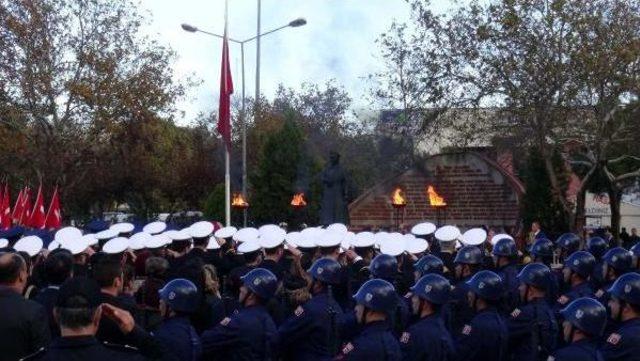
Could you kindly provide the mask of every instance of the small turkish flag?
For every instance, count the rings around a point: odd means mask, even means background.
[[[10,204],[10,199],[9,188],[8,184],[5,184],[2,200],[1,198],[0,202],[0,229],[5,230],[9,229],[12,224],[12,218]]]
[[[51,201],[50,206],[47,213],[45,223],[45,227],[48,229],[56,229],[60,228],[62,219],[61,215],[58,190],[58,188],[56,185]]]
[[[43,199],[42,188],[42,184],[40,184],[33,209],[31,213],[29,221],[27,225],[33,228],[40,229],[45,229],[45,212]]]

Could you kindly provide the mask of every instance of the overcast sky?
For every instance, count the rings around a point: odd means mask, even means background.
[[[308,25],[297,28],[286,28],[263,38],[261,44],[261,93],[269,98],[273,96],[279,83],[298,89],[303,82],[324,83],[332,78],[344,86],[354,100],[354,108],[365,108],[369,105],[364,99],[369,92],[368,84],[363,77],[382,68],[376,41],[381,33],[388,29],[393,19],[406,20],[409,15],[409,7],[404,0],[262,0],[262,32],[267,31],[285,24],[298,17],[305,17]],[[174,68],[176,77],[182,77],[192,74],[203,81],[178,108],[187,114],[179,122],[183,124],[189,122],[200,112],[206,112],[216,109],[220,67],[221,40],[202,34],[187,33],[180,28],[180,23],[188,23],[208,31],[222,34],[224,27],[224,0],[141,0],[142,7],[150,14],[151,24],[144,28],[149,35],[172,47],[178,53]],[[236,39],[245,39],[256,35],[257,0],[229,0],[229,36]],[[255,42],[245,45],[246,92],[249,97],[255,95]],[[241,95],[241,74],[240,47],[230,44],[231,63],[236,97]],[[441,10],[450,0],[435,0],[436,7]]]

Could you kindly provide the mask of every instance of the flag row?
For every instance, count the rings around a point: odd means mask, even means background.
[[[7,183],[0,187],[0,230],[6,230],[15,225],[37,229],[56,229],[60,227],[62,219],[60,205],[58,186],[55,187],[49,206],[48,210],[45,214],[44,196],[42,190],[42,184],[40,184],[33,207],[31,202],[32,194],[31,188],[28,185],[21,189],[15,201],[13,209],[11,206],[11,201],[9,184]]]

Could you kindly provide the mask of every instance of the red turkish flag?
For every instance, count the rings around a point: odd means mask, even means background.
[[[56,229],[60,228],[62,219],[59,200],[58,187],[56,187],[54,191],[46,217],[45,226],[48,229]]]
[[[221,67],[220,92],[217,129],[224,141],[228,151],[231,149],[231,130],[230,99],[231,95],[233,92],[233,85],[230,66],[227,29],[226,22],[225,27],[223,43]]]
[[[29,220],[30,222],[32,208],[31,207],[31,190],[28,186],[23,193],[22,203],[21,208],[22,212],[20,216],[20,220],[18,224],[25,226],[29,226]]]
[[[9,188],[8,184],[5,184],[2,200],[1,198],[0,202],[0,229],[5,230],[10,228],[12,224],[12,218],[10,204],[10,197]]]
[[[45,217],[46,217],[43,198],[42,189],[42,184],[40,184],[36,198],[34,206],[29,219],[28,226],[38,229],[45,229]]]
[[[20,190],[20,191],[17,197],[15,205],[13,210],[12,217],[11,215],[14,224],[18,224],[22,215],[22,200],[24,192],[24,190]]]

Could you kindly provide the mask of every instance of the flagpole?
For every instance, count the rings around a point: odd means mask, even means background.
[[[226,225],[227,227],[231,226],[231,198],[230,175],[230,155],[229,150],[230,144],[226,144],[225,151],[225,213]],[[227,28],[228,20],[228,0],[225,0],[225,37],[228,36]]]

